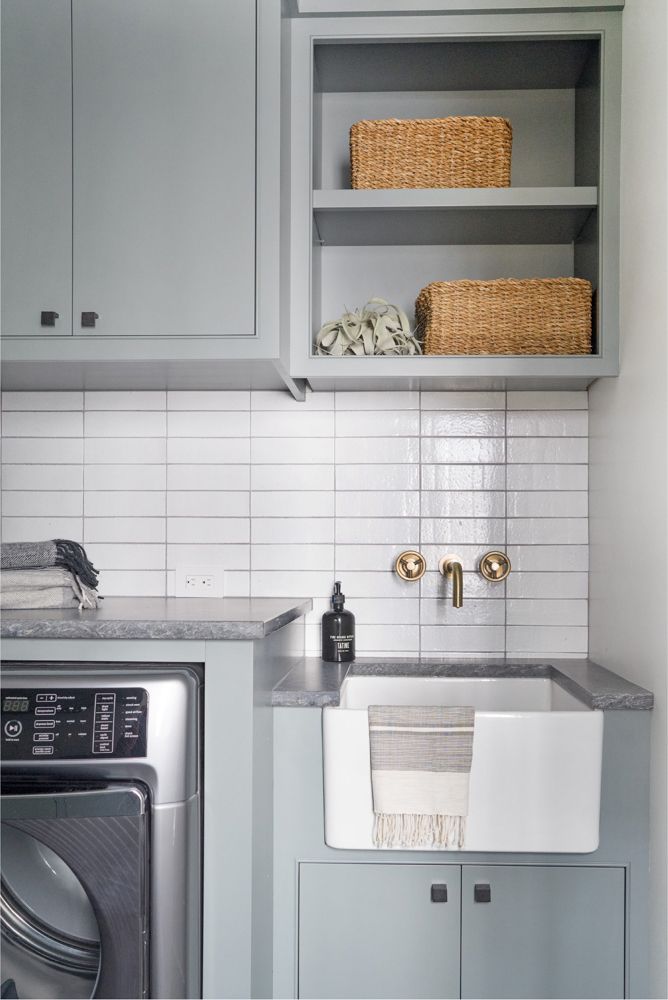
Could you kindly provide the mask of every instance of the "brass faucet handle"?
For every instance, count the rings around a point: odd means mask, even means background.
[[[512,568],[509,558],[505,553],[498,551],[490,551],[481,558],[479,565],[480,572],[484,578],[491,582],[500,582],[506,579],[510,573]]]
[[[403,580],[415,582],[422,578],[426,570],[426,561],[422,554],[416,551],[408,550],[401,553],[397,558],[395,562],[395,571]]]

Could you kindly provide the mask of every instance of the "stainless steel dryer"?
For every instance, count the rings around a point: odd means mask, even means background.
[[[2,870],[0,918],[3,998],[192,998],[201,996],[201,926],[200,674],[196,666],[85,663],[6,663],[2,680]]]

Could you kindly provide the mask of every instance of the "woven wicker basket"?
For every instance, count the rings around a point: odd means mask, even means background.
[[[350,135],[352,189],[425,188],[449,188],[508,187],[510,183],[510,169],[512,130],[510,123],[505,118],[468,116],[431,119],[362,121],[351,126]]]
[[[592,289],[589,281],[573,278],[510,280],[481,281],[467,280],[431,283],[422,289],[416,301],[416,317],[419,335],[424,338],[424,354],[429,355],[570,355],[591,353]]]

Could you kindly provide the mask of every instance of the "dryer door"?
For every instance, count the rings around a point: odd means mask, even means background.
[[[34,998],[139,998],[148,996],[148,798],[144,789],[134,783],[95,788],[60,787],[37,793],[17,788],[2,797],[2,884],[0,917],[3,997]]]

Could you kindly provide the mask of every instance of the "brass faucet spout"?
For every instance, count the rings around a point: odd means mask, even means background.
[[[439,567],[440,571],[446,578],[452,580],[452,599],[453,607],[457,608],[461,608],[463,604],[463,570],[461,561],[454,557],[447,556],[440,560]]]

